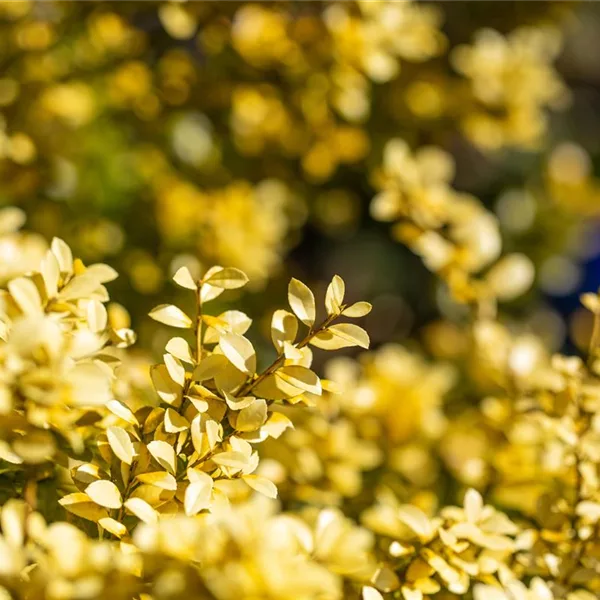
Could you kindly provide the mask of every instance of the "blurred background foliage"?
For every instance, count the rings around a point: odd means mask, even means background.
[[[250,315],[261,313],[282,296],[290,275],[323,289],[334,272],[346,279],[349,299],[366,298],[375,306],[365,325],[375,345],[385,342],[421,342],[429,353],[446,359],[461,351],[460,329],[444,319],[461,311],[417,257],[397,242],[370,206],[377,189],[384,148],[392,138],[402,138],[414,152],[430,144],[446,150],[457,165],[450,177],[454,189],[477,196],[499,219],[505,250],[526,253],[536,265],[537,290],[507,306],[507,315],[541,336],[553,347],[583,348],[590,322],[577,308],[578,293],[600,285],[600,241],[595,217],[600,216],[600,181],[596,178],[600,146],[600,9],[596,3],[528,2],[29,2],[0,2],[0,203],[24,208],[30,231],[63,237],[85,261],[107,261],[124,276],[112,286],[112,298],[129,307],[142,347],[160,352],[166,340],[144,316],[159,298],[184,304],[168,279],[183,264],[196,273],[213,263],[239,267],[249,274],[254,292],[244,302]]]

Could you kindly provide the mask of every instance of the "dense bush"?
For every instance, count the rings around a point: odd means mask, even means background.
[[[569,55],[556,67],[562,44],[593,11],[559,3],[359,2],[0,3],[0,176],[5,207],[0,210],[0,597],[47,600],[128,599],[451,600],[592,600],[600,595],[600,295],[584,292],[566,353],[564,326],[541,292],[577,289],[569,281],[577,261],[594,249],[587,242],[600,206],[592,154],[557,132],[573,126],[580,90],[569,81]]]

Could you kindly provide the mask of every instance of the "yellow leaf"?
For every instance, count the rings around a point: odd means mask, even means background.
[[[212,300],[219,296],[225,290],[221,287],[213,286],[207,283],[202,283],[200,291],[200,297],[202,302],[204,303]],[[206,273],[204,277],[204,281],[210,278],[214,274],[223,269],[219,266],[214,266],[209,269]]]
[[[400,583],[398,578],[394,571],[390,568],[382,564],[373,575],[371,579],[371,583],[383,592],[390,592],[395,590],[399,587]]]
[[[261,476],[253,475],[244,475],[243,479],[251,488],[260,493],[270,498],[276,498],[278,494],[277,488],[273,482],[266,478]]]
[[[68,245],[61,239],[54,237],[51,243],[51,250],[57,260],[61,273],[69,273],[69,274],[73,272],[73,258],[72,253]]]
[[[427,539],[432,534],[432,525],[429,519],[422,510],[415,506],[411,505],[401,505],[397,511],[398,518],[418,535],[422,539]]]
[[[242,335],[249,329],[252,321],[245,313],[235,310],[231,310],[223,313],[216,317],[212,317],[208,315],[203,316],[203,320],[210,326],[205,333],[204,340],[205,344],[217,343],[221,333],[231,332]]]
[[[86,270],[85,273],[89,275],[95,279],[100,283],[107,283],[112,281],[118,278],[118,272],[114,269],[108,265],[102,263],[98,263],[89,266]]]
[[[286,310],[281,309],[274,311],[271,324],[271,338],[274,345],[280,354],[284,347],[285,342],[292,343],[295,341],[298,329],[298,322],[295,316]]]
[[[24,277],[20,277],[10,281],[7,287],[13,299],[23,314],[28,315],[40,314],[42,311],[41,299],[37,288],[34,282],[30,279]]]
[[[87,321],[92,332],[100,332],[106,329],[108,320],[107,310],[103,304],[97,300],[93,299],[88,303],[87,312]]]
[[[343,310],[341,314],[348,317],[353,318],[357,318],[365,316],[370,313],[372,309],[372,305],[367,302],[361,301],[353,304],[347,307]]]
[[[225,391],[223,393],[225,397],[226,403],[229,408],[236,411],[248,407],[257,399],[253,396],[249,396],[237,398],[231,394]]]
[[[150,317],[155,320],[166,325],[179,328],[192,328],[192,320],[179,308],[173,305],[162,304],[154,308],[149,314]]]
[[[364,586],[362,592],[362,600],[383,600],[383,597],[379,591],[374,588],[369,586]]]
[[[583,305],[594,314],[600,314],[600,298],[598,294],[594,293],[585,293],[580,296],[580,300]]]
[[[204,456],[210,449],[208,445],[208,438],[202,426],[202,415],[198,415],[191,421],[191,436],[194,449],[199,456]]]
[[[262,426],[261,431],[267,432],[267,435],[276,439],[280,437],[285,430],[289,428],[294,428],[292,421],[286,416],[278,412],[273,412],[268,417],[266,423]]]
[[[121,523],[112,518],[103,518],[98,521],[99,525],[117,537],[120,538],[127,534],[127,530],[125,526]]]
[[[179,386],[183,387],[185,383],[185,369],[179,360],[170,354],[167,353],[163,355],[163,359],[168,373],[171,379]]]
[[[404,600],[423,600],[423,593],[419,590],[405,586],[401,586],[401,592]]]
[[[94,481],[101,479],[100,470],[98,466],[91,463],[84,463],[76,468],[73,473],[73,478],[81,483],[88,484]]]
[[[174,448],[166,442],[161,440],[154,440],[147,445],[148,450],[152,456],[163,468],[167,469],[170,473],[175,474],[176,470],[176,457]]]
[[[509,600],[509,597],[502,589],[496,586],[488,585],[478,583],[474,585],[473,592],[473,596],[474,600]],[[511,594],[510,598],[512,598]]]
[[[187,420],[187,419],[171,408],[168,408],[165,413],[164,422],[164,428],[167,433],[178,433],[186,430],[191,426]]]
[[[234,268],[221,268],[210,275],[205,277],[203,281],[211,285],[212,286],[224,289],[234,289],[242,287],[248,282],[248,278],[245,273],[238,269]]]
[[[86,487],[85,493],[97,504],[106,508],[117,509],[121,507],[122,503],[122,499],[121,494],[116,486],[113,482],[106,480],[99,480],[93,482]]]
[[[237,416],[236,425],[236,430],[244,432],[254,431],[261,427],[265,423],[267,416],[267,406],[265,400],[261,399],[257,399],[249,406],[240,410]]]
[[[306,347],[302,348],[298,348],[286,341],[283,344],[283,349],[284,355],[287,360],[298,361],[302,361],[305,356],[302,352],[307,349]]]
[[[137,477],[140,482],[162,489],[170,491],[175,491],[177,488],[177,483],[173,475],[167,472],[152,472],[138,475]]]
[[[172,405],[177,404],[181,397],[183,389],[182,386],[173,381],[170,376],[165,365],[153,365],[150,371],[152,381],[155,389],[159,397],[166,403]]]
[[[253,391],[259,396],[271,400],[286,400],[299,395],[303,391],[279,376],[275,373],[264,378],[260,383],[255,386]]]
[[[173,277],[173,281],[178,285],[183,288],[191,290],[197,290],[197,286],[195,281],[189,270],[186,266],[183,266],[177,270]]]
[[[127,464],[131,465],[135,454],[134,448],[128,433],[120,427],[116,426],[110,426],[107,430],[107,437],[109,445],[115,456]]]
[[[165,347],[165,350],[180,360],[189,364],[193,364],[194,362],[190,346],[186,340],[180,337],[174,337],[169,340]]]
[[[357,346],[368,349],[370,341],[368,335],[365,330],[356,325],[348,323],[342,323],[330,326],[324,331],[316,335],[310,342],[311,345],[326,350],[336,350],[341,348]]]
[[[40,268],[46,291],[47,298],[52,299],[58,294],[58,285],[60,278],[60,268],[57,259],[51,251],[47,251]]]
[[[288,300],[291,308],[295,315],[306,325],[310,327],[314,324],[316,314],[315,301],[312,291],[302,282],[292,277],[288,287]]]
[[[121,419],[132,425],[136,426],[139,424],[135,416],[130,409],[121,402],[117,400],[113,399],[108,402],[106,406],[110,411]]]
[[[88,297],[96,293],[101,287],[101,283],[91,275],[87,273],[83,273],[72,278],[66,286],[62,288],[59,294],[59,298],[62,300],[76,300]]]
[[[189,485],[186,490],[184,498],[184,508],[186,515],[193,516],[202,510],[210,507],[213,485],[213,480],[208,474],[195,470],[193,475],[194,479]]]
[[[96,522],[103,518],[107,518],[108,516],[106,509],[93,502],[91,498],[85,493],[72,493],[60,499],[59,504],[68,511],[78,516],[91,521]]]
[[[156,523],[158,520],[158,514],[147,502],[140,498],[131,498],[125,501],[124,505],[128,511],[144,522],[150,524]]]
[[[322,391],[321,383],[319,378],[314,372],[307,368],[296,365],[288,365],[280,368],[275,372],[276,376],[281,378],[301,391],[305,391],[317,395],[321,395]]]
[[[255,373],[256,367],[256,355],[253,347],[249,340],[242,336],[232,333],[228,333],[221,336],[219,346],[225,356],[235,368],[244,373],[251,375]]]
[[[192,380],[201,382],[212,379],[216,376],[229,364],[227,360],[223,355],[217,354],[213,354],[202,359],[201,363],[197,366],[192,375]]]
[[[344,297],[345,291],[345,284],[341,277],[335,275],[327,288],[325,300],[325,305],[328,316],[336,315],[339,314]]]
[[[209,445],[211,450],[215,447],[217,443],[223,440],[223,429],[221,424],[213,420],[207,420],[205,423],[205,429],[207,436]]]
[[[227,451],[215,455],[211,459],[218,465],[234,469],[240,470],[246,467],[248,463],[248,457],[243,453],[235,451]]]

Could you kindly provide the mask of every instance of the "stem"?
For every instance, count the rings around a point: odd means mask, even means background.
[[[33,511],[37,510],[37,481],[34,474],[26,481],[24,488],[23,495],[26,502]]]
[[[285,359],[285,354],[280,354],[270,366],[255,379],[248,382],[244,385],[238,393],[236,397],[244,397],[256,386],[260,383],[267,377],[272,374],[281,366]],[[300,341],[295,347],[299,349],[304,348],[317,335],[321,332],[335,320],[340,315],[331,315],[324,320],[318,328],[314,329],[311,328],[303,340]]]
[[[196,322],[195,326],[196,352],[196,366],[201,362],[202,358],[202,310],[201,288],[199,285],[196,298],[197,302]]]

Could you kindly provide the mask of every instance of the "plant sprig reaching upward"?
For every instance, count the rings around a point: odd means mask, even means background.
[[[368,314],[369,303],[344,304],[344,283],[337,275],[327,290],[326,316],[320,325],[315,326],[316,310],[314,296],[306,285],[294,279],[289,283],[288,298],[292,313],[280,309],[273,315],[271,333],[277,356],[270,366],[258,374],[256,350],[245,335],[252,321],[238,310],[229,310],[215,316],[207,313],[206,306],[225,291],[243,287],[249,280],[241,270],[216,266],[208,270],[201,279],[195,280],[185,267],[177,271],[173,282],[196,295],[196,314],[189,316],[176,305],[159,305],[149,313],[153,319],[168,326],[192,331],[192,345],[183,337],[173,337],[167,342],[162,363],[151,367],[151,377],[160,404],[131,413],[125,407],[115,406],[122,424],[109,427],[104,438],[100,435],[99,456],[79,469],[98,474],[90,484],[87,477],[74,477],[80,491],[63,497],[61,504],[75,515],[94,521],[115,536],[127,539],[135,525],[127,514],[146,522],[157,519],[160,514],[179,512],[191,516],[223,504],[235,489],[255,490],[273,498],[277,493],[275,485],[265,477],[254,474],[260,462],[254,445],[270,437],[276,438],[293,424],[284,414],[273,409],[275,403],[294,404],[311,402],[311,396],[319,396],[324,388],[321,380],[311,368],[312,355],[309,345],[330,350],[352,346],[368,347],[369,337],[361,327],[348,323],[334,323],[342,316],[358,317]],[[300,322],[308,329],[305,336],[296,342]]]

